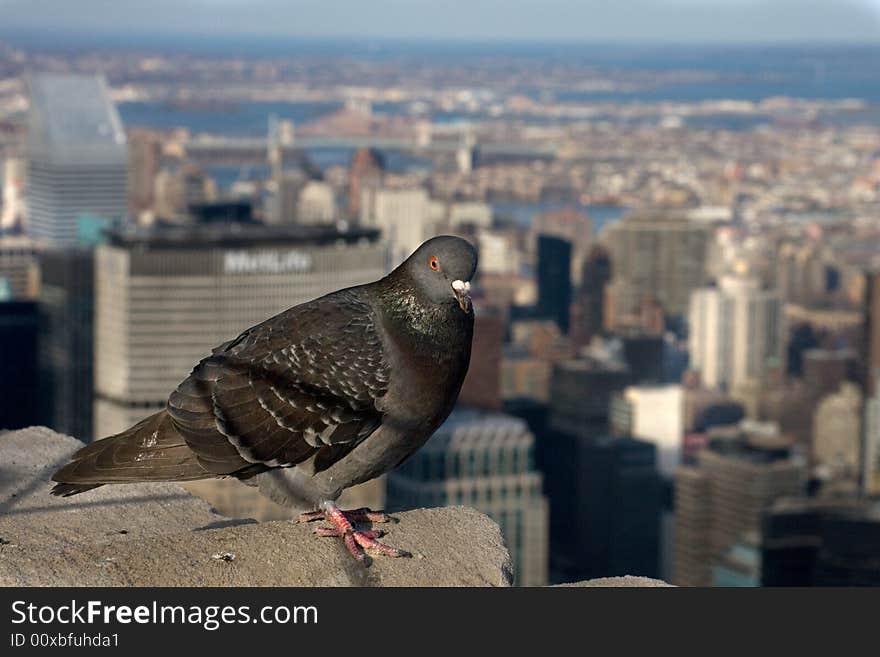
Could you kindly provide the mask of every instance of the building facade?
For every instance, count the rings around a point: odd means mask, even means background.
[[[702,384],[709,387],[738,388],[760,383],[772,368],[782,366],[784,348],[781,300],[776,292],[763,289],[756,279],[729,276],[722,278],[717,288],[702,288],[694,291],[691,297],[689,317],[689,348],[692,368],[699,372]]]
[[[672,316],[684,316],[687,312],[691,292],[705,283],[707,255],[711,238],[711,227],[678,214],[635,213],[609,226],[606,231],[605,241],[609,249],[614,267],[613,279],[607,294],[612,296],[608,308],[614,312],[607,322],[611,328],[640,323],[641,304],[647,299],[653,299],[660,303],[666,314]]]
[[[542,493],[542,476],[535,468],[533,455],[535,439],[525,422],[512,416],[457,409],[437,431],[421,450],[388,475],[387,502],[389,508],[398,509],[454,505],[472,506],[492,517],[500,525],[514,564],[515,583],[525,586],[539,586],[547,583],[548,552],[548,504]]]
[[[345,287],[372,281],[384,275],[384,253],[375,231],[350,231],[343,234],[328,226],[198,226],[112,231],[108,244],[98,246],[95,257],[95,367],[95,434],[101,437],[118,431],[163,407],[168,394],[213,347],[238,335],[241,331],[299,303]]]
[[[127,215],[127,174],[128,159],[126,139],[118,113],[110,97],[106,81],[100,76],[41,74],[31,76],[28,81],[30,101],[26,150],[28,219],[26,227],[29,235],[52,246],[62,247],[76,244],[79,219],[83,216],[97,216],[112,221],[119,221]]]

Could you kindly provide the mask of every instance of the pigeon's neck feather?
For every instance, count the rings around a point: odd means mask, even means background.
[[[470,338],[469,328],[473,322],[472,313],[463,313],[451,296],[449,304],[437,304],[425,299],[410,282],[392,275],[382,280],[377,297],[378,302],[392,331],[410,338],[419,349],[447,351],[464,338]]]

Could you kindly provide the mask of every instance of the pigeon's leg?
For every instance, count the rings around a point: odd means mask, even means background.
[[[377,540],[384,533],[379,530],[356,530],[352,523],[355,518],[366,520],[370,519],[367,513],[373,514],[369,510],[359,509],[354,512],[347,512],[340,509],[333,502],[324,502],[322,510],[313,513],[300,515],[300,522],[307,522],[321,517],[331,523],[334,527],[322,527],[317,529],[315,533],[321,536],[328,536],[341,537],[352,556],[359,561],[365,561],[366,557],[365,549],[385,556],[398,557],[410,557],[410,553],[387,545]],[[389,518],[384,514],[377,514],[377,522],[385,522]]]
[[[393,518],[382,511],[373,511],[366,507],[350,510],[339,510],[351,523],[362,522],[372,522],[381,523],[394,522]],[[301,513],[296,522],[299,523],[306,523],[321,520],[325,520],[325,512],[321,510],[316,511]]]

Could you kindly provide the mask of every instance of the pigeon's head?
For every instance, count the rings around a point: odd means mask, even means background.
[[[470,293],[470,282],[475,272],[477,264],[477,250],[466,240],[452,236],[437,236],[423,243],[406,261],[403,265],[419,290],[432,302],[440,304],[456,301],[463,311],[469,312],[471,308]]]

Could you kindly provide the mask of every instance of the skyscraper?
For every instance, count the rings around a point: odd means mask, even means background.
[[[880,586],[880,563],[877,558],[880,548],[880,515],[875,501],[852,498],[834,499],[789,498],[780,500],[764,513],[762,524],[762,586]]]
[[[668,316],[681,317],[687,313],[690,293],[706,281],[706,263],[711,234],[711,227],[682,215],[645,212],[631,214],[607,228],[605,239],[614,265],[614,275],[608,293],[611,297],[609,307],[614,312],[605,324],[611,327],[640,324],[641,305],[645,299],[657,299]]]
[[[778,498],[801,494],[805,478],[805,465],[792,457],[789,450],[778,442],[753,433],[736,431],[735,435],[712,438],[709,445],[697,454],[697,466],[680,468],[676,476],[675,489],[675,510],[676,516],[673,583],[689,586],[707,586],[712,583],[712,567],[747,531],[759,531],[762,513]]]
[[[589,216],[572,208],[547,212],[535,216],[533,229],[536,235],[543,235],[557,237],[570,242],[572,246],[571,269],[572,283],[577,284],[582,280],[582,272],[592,241],[592,222]]]
[[[574,527],[573,576],[582,579],[597,577],[631,575],[660,577],[660,530],[662,503],[661,483],[656,467],[656,451],[653,444],[627,437],[613,438],[605,436],[595,440],[579,440],[573,464],[576,473],[578,492],[575,496],[575,514],[567,519]]]
[[[27,237],[19,235],[0,236],[0,286],[8,290],[8,294],[11,299],[24,300],[34,299],[39,295],[40,279],[40,273],[38,263],[38,255],[42,249],[38,243]],[[0,292],[0,300],[5,295]]]
[[[352,159],[349,177],[348,200],[348,217],[357,220],[361,215],[361,203],[364,190],[380,186],[385,167],[384,159],[378,150],[362,148],[355,152]]]
[[[41,395],[46,403],[44,422],[59,432],[87,442],[95,438],[93,430],[94,380],[94,250],[90,248],[49,249],[40,255],[42,282],[40,297],[41,325],[40,357],[42,374]]]
[[[458,398],[460,404],[491,411],[500,411],[502,406],[501,387],[502,350],[505,328],[502,314],[495,308],[475,305],[475,316],[473,342],[469,369]]]
[[[702,288],[692,292],[689,317],[691,367],[699,372],[702,384],[709,387],[728,387],[732,389],[761,382],[771,367],[781,365],[783,352],[782,310],[780,297],[774,291],[764,290],[756,279],[734,276],[727,276],[722,278],[717,288]]]
[[[417,188],[401,189],[368,187],[362,190],[360,224],[366,227],[378,228],[382,234],[382,238],[390,248],[390,257],[389,268],[396,266],[412,253],[423,241],[434,235],[438,210],[425,189]]]
[[[590,248],[583,266],[580,284],[573,307],[572,326],[572,339],[577,347],[588,344],[593,337],[601,334],[604,330],[605,306],[605,289],[612,276],[612,264],[609,252],[604,246],[597,244]]]
[[[27,154],[27,195],[28,211],[27,232],[36,239],[44,240],[51,246],[68,246],[76,243],[78,220],[82,215],[94,215],[113,221],[121,220],[127,214],[127,158],[126,139],[118,113],[109,95],[105,79],[96,76],[49,74],[38,74],[27,79],[31,105],[28,113]]]
[[[258,224],[198,224],[170,227],[132,228],[110,232],[108,243],[97,247],[95,259],[95,344],[100,346],[95,355],[95,434],[102,436],[121,430],[164,406],[168,394],[213,347],[287,308],[340,288],[375,280],[384,274],[384,254],[376,231],[358,229],[344,232],[325,226],[265,226]]]
[[[0,301],[0,429],[16,429],[38,424],[40,407],[39,400],[38,371],[38,309],[35,301]]]
[[[538,235],[538,263],[537,268],[538,302],[537,312],[538,316],[555,320],[563,334],[568,333],[570,315],[571,291],[571,243],[561,238],[544,235]]]
[[[535,586],[547,584],[548,542],[548,505],[541,491],[542,478],[533,463],[534,437],[523,420],[506,415],[457,409],[419,451],[388,475],[387,502],[389,508],[398,509],[453,505],[470,505],[489,515],[500,524],[514,564],[515,582],[520,585]]]

